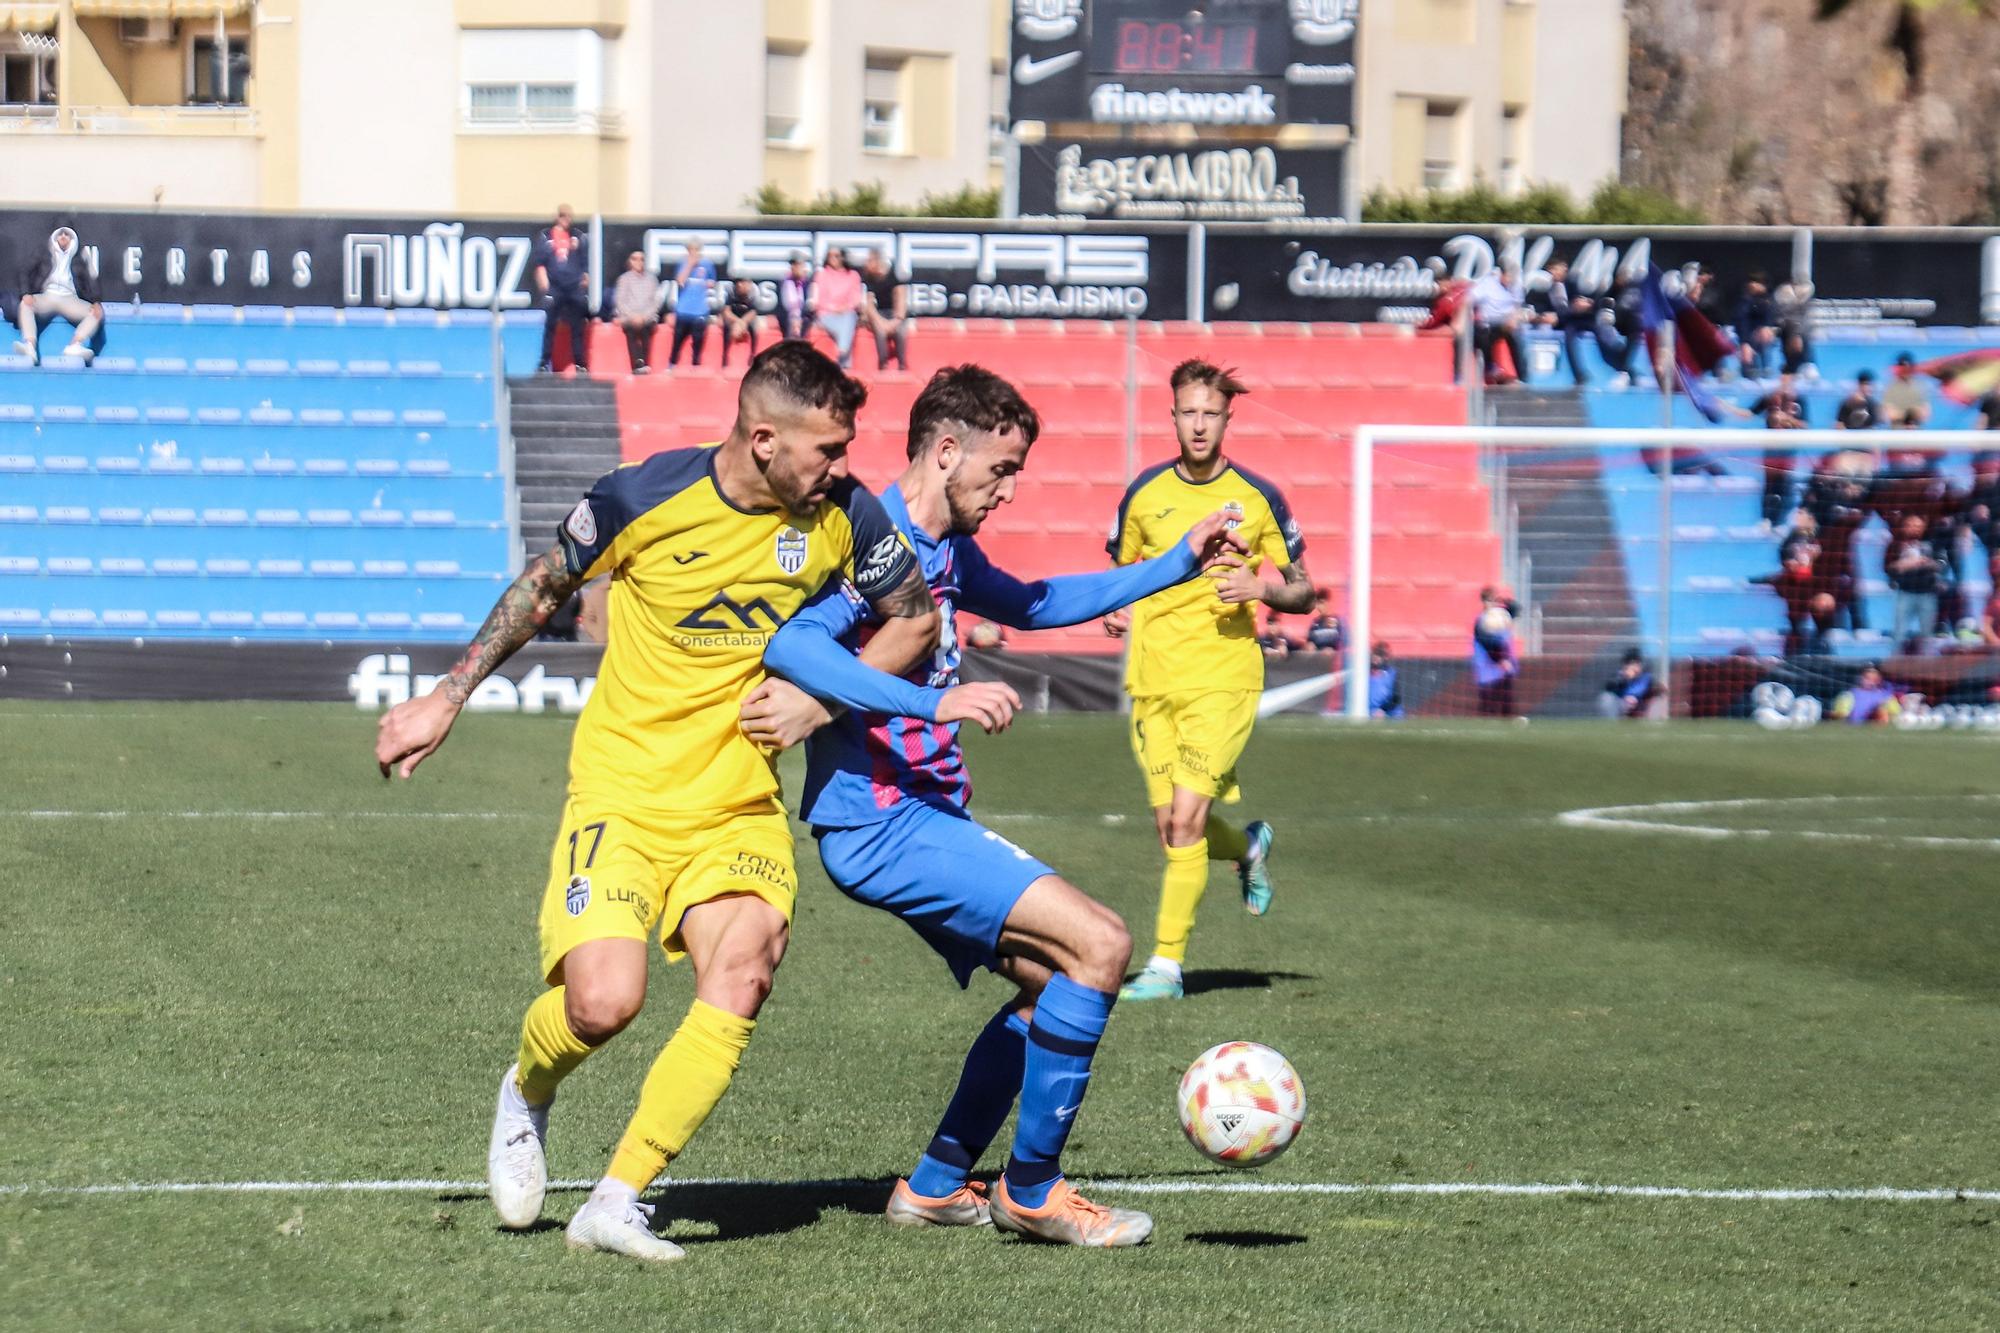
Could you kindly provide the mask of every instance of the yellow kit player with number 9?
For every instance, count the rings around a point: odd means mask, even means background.
[[[1283,613],[1306,613],[1315,602],[1300,531],[1276,485],[1228,461],[1222,450],[1233,399],[1248,391],[1233,373],[1198,359],[1179,364],[1170,378],[1179,458],[1143,470],[1126,491],[1107,548],[1118,565],[1153,558],[1174,547],[1203,516],[1225,507],[1237,514],[1235,528],[1247,547],[1247,559],[1227,558],[1205,578],[1176,585],[1104,620],[1108,634],[1131,636],[1125,686],[1132,699],[1132,739],[1166,857],[1154,953],[1142,972],[1120,991],[1123,1001],[1181,998],[1187,946],[1212,859],[1235,862],[1245,906],[1254,916],[1267,913],[1273,895],[1267,867],[1274,833],[1262,820],[1238,829],[1212,813],[1213,802],[1240,800],[1235,769],[1253,728],[1265,678],[1254,609],[1259,602]],[[1265,561],[1279,570],[1281,582],[1269,582],[1258,572]]]

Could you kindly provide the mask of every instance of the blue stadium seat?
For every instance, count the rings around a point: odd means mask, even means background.
[[[256,310],[162,305],[111,308],[110,350],[93,368],[0,366],[0,628],[76,634],[221,634],[251,638],[459,638],[483,616],[506,581],[512,553],[495,396],[492,317],[485,312]],[[539,315],[507,320],[503,338],[511,368],[537,352]]]

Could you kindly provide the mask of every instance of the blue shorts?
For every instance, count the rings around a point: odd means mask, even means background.
[[[855,828],[814,828],[823,865],[835,885],[853,900],[891,912],[909,924],[945,961],[963,989],[976,969],[996,967],[996,951],[1005,921],[1024,892],[1035,880],[1057,872],[971,818],[916,801],[906,801],[884,821]]]

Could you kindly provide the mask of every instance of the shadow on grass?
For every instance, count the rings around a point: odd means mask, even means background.
[[[1242,1249],[1288,1246],[1307,1243],[1307,1237],[1293,1233],[1280,1233],[1260,1231],[1206,1231],[1187,1233],[1186,1240],[1192,1243]]]
[[[812,1226],[829,1210],[880,1216],[896,1183],[891,1177],[878,1178],[776,1183],[766,1182],[671,1184],[654,1192],[658,1220],[690,1221],[715,1226],[715,1234],[681,1238],[683,1244],[693,1245],[777,1235]]]
[[[1312,975],[1285,971],[1265,971],[1242,969],[1189,970],[1184,976],[1184,994],[1190,997],[1215,991],[1266,989],[1275,981],[1316,980]]]
[[[714,1234],[674,1237],[685,1246],[784,1234],[813,1225],[831,1208],[862,1215],[880,1215],[896,1183],[892,1176],[791,1182],[725,1181],[676,1184],[670,1180],[646,1195],[656,1208],[655,1229],[664,1233],[674,1221],[714,1227]],[[517,1234],[536,1234],[565,1228],[568,1216],[583,1202],[583,1191],[564,1191],[577,1201],[558,1215],[542,1218]],[[440,1203],[485,1203],[484,1193],[453,1192],[435,1196]]]

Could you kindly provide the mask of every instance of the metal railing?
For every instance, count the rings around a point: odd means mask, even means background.
[[[123,134],[217,136],[253,135],[260,129],[260,116],[255,108],[226,105],[92,107],[44,106],[0,106],[0,134]]]
[[[594,110],[575,108],[510,108],[466,110],[460,117],[460,132],[486,134],[593,134],[601,136],[617,136],[625,133],[625,116],[620,108],[602,108]]]

